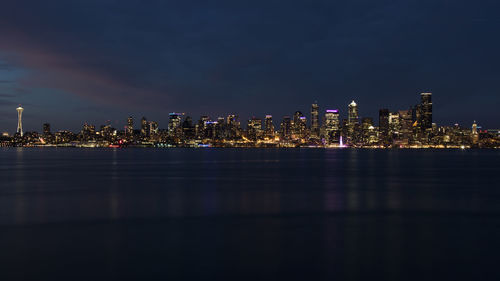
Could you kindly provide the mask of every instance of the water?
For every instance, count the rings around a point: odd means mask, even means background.
[[[255,149],[122,149],[29,148],[0,149],[0,280],[268,280],[500,280],[497,263],[500,257],[500,150],[393,150]]]

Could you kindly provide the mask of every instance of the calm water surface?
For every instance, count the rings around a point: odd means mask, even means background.
[[[321,280],[500,280],[500,150],[374,150],[274,149],[82,149],[59,148],[0,148],[0,280]]]

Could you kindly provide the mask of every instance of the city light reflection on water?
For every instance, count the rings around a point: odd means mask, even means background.
[[[0,195],[1,259],[9,269],[0,274],[12,277],[23,264],[31,264],[26,278],[52,273],[58,276],[70,276],[87,265],[104,272],[105,277],[196,278],[203,276],[213,278],[263,279],[302,278],[330,279],[336,277],[346,279],[382,278],[386,280],[417,279],[431,274],[444,275],[445,269],[455,268],[455,279],[471,277],[479,270],[486,274],[495,274],[487,266],[489,261],[498,258],[499,243],[495,238],[499,233],[500,193],[495,184],[499,180],[497,151],[447,151],[284,149],[217,149],[201,150],[179,149],[59,149],[14,148],[1,150],[0,176],[2,180]],[[63,260],[67,268],[57,273],[55,269]],[[436,272],[436,263],[443,269]],[[481,258],[474,254],[482,250]],[[46,265],[38,265],[42,258]]]

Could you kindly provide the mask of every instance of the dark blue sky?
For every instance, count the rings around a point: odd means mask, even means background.
[[[169,112],[185,112],[197,119],[202,113],[215,117],[232,113],[238,113],[243,121],[253,115],[273,114],[276,125],[283,115],[299,110],[309,112],[311,103],[317,99],[321,109],[339,108],[344,116],[349,102],[353,99],[358,103],[361,116],[377,117],[378,108],[404,109],[419,101],[419,92],[433,91],[434,119],[438,124],[449,125],[457,122],[469,127],[474,118],[485,127],[499,127],[500,81],[500,1],[425,0],[301,1],[86,1],[2,1],[0,8],[0,131],[14,132],[16,127],[16,105],[22,103],[25,110],[25,130],[41,130],[41,123],[50,122],[54,129],[78,130],[84,120],[99,125],[111,120],[116,127],[122,127],[128,115],[159,121],[161,127],[165,127]]]

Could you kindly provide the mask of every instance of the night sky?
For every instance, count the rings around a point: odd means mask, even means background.
[[[232,113],[239,114],[242,121],[253,115],[262,117],[266,114],[273,114],[277,126],[282,116],[301,109],[309,118],[310,104],[317,100],[321,109],[338,108],[344,117],[351,99],[358,103],[361,116],[376,117],[380,108],[405,109],[419,102],[419,92],[433,92],[434,121],[441,125],[450,125],[456,122],[469,127],[474,119],[485,128],[500,127],[500,4],[499,0],[461,1],[416,0],[312,1],[126,1],[5,1],[0,1],[0,131],[16,132],[16,109],[20,102],[25,109],[24,120],[25,131],[34,130],[41,131],[42,123],[49,122],[54,130],[65,129],[78,131],[85,120],[98,126],[110,120],[115,127],[122,128],[129,114],[136,118],[136,125],[142,116],[158,121],[161,129],[167,127],[168,112],[185,112],[196,120],[205,113],[213,118]]]

